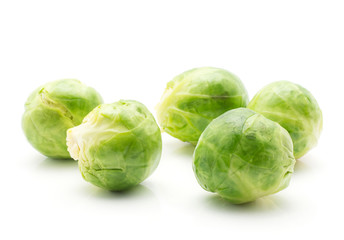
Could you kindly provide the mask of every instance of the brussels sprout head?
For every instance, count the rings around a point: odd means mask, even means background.
[[[121,100],[112,104],[103,104],[97,107],[86,116],[81,125],[75,127],[68,130],[67,135],[67,141],[68,149],[74,159],[78,161],[79,168],[82,175],[85,180],[101,188],[114,191],[124,190],[140,183],[148,177],[156,168],[159,162],[162,148],[161,135],[160,130],[154,118],[147,108],[142,104],[136,101],[130,100]]]
[[[316,100],[308,90],[297,84],[286,81],[278,81],[268,85],[258,92],[250,102],[248,106],[251,109],[278,123],[288,131],[293,141],[294,147],[294,155],[297,159],[303,156],[311,149],[316,146],[322,130],[323,122],[322,112]]]
[[[287,131],[278,124],[251,110],[244,108],[241,108],[228,111],[211,122],[204,131],[201,136],[194,152],[193,161],[193,168],[197,179],[199,183],[205,190],[217,193],[222,197],[233,203],[238,204],[249,202],[261,197],[278,192],[288,186],[295,163],[292,141]]]
[[[93,108],[102,103],[102,98],[94,89],[85,85],[79,81],[74,79],[64,79],[51,82],[41,86],[31,93],[25,104],[25,111],[22,118],[22,127],[25,135],[30,144],[37,150],[45,156],[53,158],[71,158],[67,150],[66,141],[66,130],[80,124],[82,120]]]
[[[215,118],[227,111],[235,108],[246,107],[248,100],[246,89],[240,79],[226,70],[212,67],[204,67],[190,70],[179,75],[169,82],[160,102],[157,107],[157,117],[161,128],[169,134],[183,141],[189,142],[195,145],[206,126]]]

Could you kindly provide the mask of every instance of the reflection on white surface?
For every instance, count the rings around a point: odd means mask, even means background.
[[[72,169],[76,168],[78,164],[77,161],[76,161],[72,159],[58,159],[46,158],[38,164],[38,168],[44,171],[44,170],[55,169]]]
[[[211,208],[216,211],[221,211],[221,212],[225,211],[233,213],[250,213],[248,214],[255,213],[267,213],[282,209],[288,205],[282,201],[284,200],[279,197],[272,195],[261,198],[253,202],[238,205],[232,204],[227,201],[219,196],[215,194],[206,198],[204,202],[207,206],[207,207]]]

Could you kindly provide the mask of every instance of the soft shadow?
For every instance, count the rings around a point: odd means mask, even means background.
[[[305,171],[309,170],[310,166],[304,162],[300,160],[297,160],[294,167],[294,171],[297,172],[305,172]]]
[[[120,191],[110,191],[106,190],[93,186],[89,186],[87,190],[91,196],[104,199],[129,199],[145,197],[150,197],[154,196],[153,192],[148,188],[145,186],[141,184],[138,185],[133,187],[126,190]]]
[[[180,154],[184,156],[192,157],[195,147],[195,146],[189,143],[186,143],[181,147],[176,150],[176,153]]]
[[[189,157],[193,155],[194,150],[195,146],[190,143],[185,142],[181,142],[181,141],[168,135],[169,134],[164,134],[162,135],[163,139],[163,152],[164,154],[175,155],[175,154],[181,156]]]
[[[134,214],[135,216],[140,215],[146,216],[147,214],[151,215],[160,212],[160,206],[159,201],[152,190],[146,186],[140,184],[125,191],[115,192],[105,190],[97,187],[90,184],[85,183],[84,186],[75,190],[79,192],[84,200],[94,202],[102,205],[107,206],[108,210],[113,212],[116,214]]]
[[[278,210],[285,206],[285,203],[283,203],[282,199],[278,197],[273,195],[260,198],[252,202],[241,204],[233,204],[217,195],[212,195],[208,197],[207,196],[206,203],[211,207],[222,212],[225,211],[232,212],[247,213],[251,213],[270,212]]]
[[[72,159],[59,159],[45,158],[39,165],[40,168],[77,168],[78,162]]]
[[[315,165],[317,165],[320,160],[321,163],[321,161],[318,156],[312,153],[307,153],[307,154],[299,159],[296,160],[295,167],[294,166],[295,173],[301,172],[305,172],[310,170],[310,169],[315,167]]]

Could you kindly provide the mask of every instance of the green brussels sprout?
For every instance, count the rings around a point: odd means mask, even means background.
[[[167,85],[166,89],[157,108],[157,115],[158,121],[163,130],[172,136],[179,139],[196,145],[201,134],[208,124],[215,118],[227,111],[235,108],[246,107],[249,100],[246,89],[240,79],[226,70],[212,67],[205,67],[189,70],[177,76],[171,81]]]
[[[321,110],[316,100],[309,91],[297,84],[286,81],[278,81],[268,85],[259,91],[250,102],[247,107],[278,123],[288,131],[293,141],[294,149],[294,155],[297,160],[308,152],[311,148],[315,147],[319,138],[323,124],[323,119]]]
[[[260,197],[275,193],[287,187],[289,183],[295,162],[293,154],[293,146],[291,138],[287,131],[278,124],[251,110],[244,108],[241,108],[228,111],[211,122],[204,131],[201,136],[195,149],[193,159],[193,169],[199,183],[205,190],[218,193],[222,197],[235,204],[239,204],[253,201]]]
[[[161,132],[153,116],[143,104],[132,100],[121,100],[111,104],[103,104],[98,106],[85,117],[81,125],[72,128],[67,131],[67,141],[68,149],[73,159],[78,160],[79,169],[84,179],[89,182],[101,188],[113,191],[121,191],[136,185],[140,183],[148,177],[156,168],[160,160],[162,148]]]
[[[47,83],[37,88],[28,98],[25,104],[25,111],[22,118],[22,127],[28,141],[34,148],[47,157],[63,159],[71,158],[67,150],[66,139],[66,130],[80,124],[82,120],[93,108],[102,103],[102,98],[94,89],[85,85],[79,81],[74,79],[64,79]]]

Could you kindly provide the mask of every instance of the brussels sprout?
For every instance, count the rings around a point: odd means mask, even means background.
[[[252,201],[260,197],[275,193],[287,187],[289,183],[295,162],[292,141],[287,131],[278,124],[251,110],[243,108],[228,111],[211,122],[204,131],[201,136],[194,152],[193,161],[193,168],[197,179],[199,183],[205,190],[218,193],[222,197],[233,203],[238,204]]]
[[[25,104],[25,111],[22,120],[22,128],[29,142],[34,148],[47,157],[64,159],[70,157],[66,144],[66,130],[80,124],[82,120],[93,108],[102,103],[102,98],[94,89],[85,85],[79,81],[74,79],[64,79],[51,82],[41,86],[34,91],[28,98]]]
[[[162,148],[162,143],[160,130],[153,116],[145,106],[137,101],[129,100],[121,100],[111,104],[103,104],[98,106],[85,117],[81,125],[72,128],[67,131],[67,141],[68,149],[73,159],[78,160],[79,169],[82,175],[85,180],[97,186],[107,190],[120,191],[136,185],[140,183],[148,177],[156,168],[160,159]]]
[[[297,84],[286,81],[278,81],[268,85],[258,92],[251,101],[247,107],[278,123],[288,131],[293,141],[294,147],[294,155],[296,159],[300,158],[316,145],[322,129],[323,119],[321,110],[316,100],[309,91]]]
[[[189,142],[195,145],[206,126],[215,118],[227,111],[235,108],[246,107],[248,100],[248,96],[245,88],[240,79],[224,69],[209,67],[203,67],[190,70],[179,75],[169,82],[160,102],[157,107],[157,115],[158,121],[163,130],[169,134],[183,141]]]

